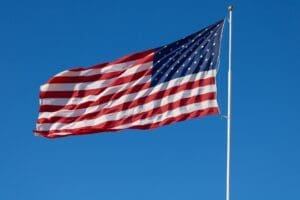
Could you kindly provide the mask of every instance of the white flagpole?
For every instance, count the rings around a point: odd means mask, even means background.
[[[231,73],[231,65],[232,45],[232,16],[233,6],[230,5],[228,8],[229,14],[229,52],[228,79],[228,99],[227,119],[227,156],[226,175],[226,200],[230,200],[230,158],[231,152],[230,154],[231,146],[231,81],[232,83],[231,78],[232,78]]]

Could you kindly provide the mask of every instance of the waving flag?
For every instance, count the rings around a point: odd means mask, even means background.
[[[220,44],[224,21],[222,20],[204,29],[179,40],[164,46],[126,56],[112,62],[100,64],[87,68],[79,68],[64,71],[56,75],[40,88],[40,108],[35,133],[49,138],[102,132],[115,131],[125,129],[149,129],[192,118],[219,113],[216,97],[216,72],[219,60]]]

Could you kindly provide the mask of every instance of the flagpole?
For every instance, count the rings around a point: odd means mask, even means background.
[[[228,73],[228,99],[227,104],[228,102],[227,117],[227,153],[226,172],[226,200],[230,200],[230,166],[231,146],[231,90],[232,82],[231,77],[232,79],[231,70],[231,66],[232,46],[232,15],[233,7],[231,4],[228,8],[229,14],[229,46]]]

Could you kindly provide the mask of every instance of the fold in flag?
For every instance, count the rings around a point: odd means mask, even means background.
[[[113,131],[128,129],[150,129],[192,118],[214,114],[218,114],[219,110],[216,97],[216,74],[219,61],[220,44],[224,21],[222,20],[184,38],[164,46],[126,56],[114,61],[100,64],[87,68],[77,68],[64,71],[54,76],[45,84],[40,87],[40,108],[35,133],[49,138]]]

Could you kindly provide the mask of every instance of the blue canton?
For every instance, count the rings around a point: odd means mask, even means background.
[[[222,20],[204,29],[190,35],[184,38],[159,48],[155,49],[153,65],[154,65],[153,69],[151,83],[151,87],[161,83],[169,81],[173,79],[191,74],[194,74],[203,71],[214,69],[218,66],[221,37],[223,28],[224,20]]]

